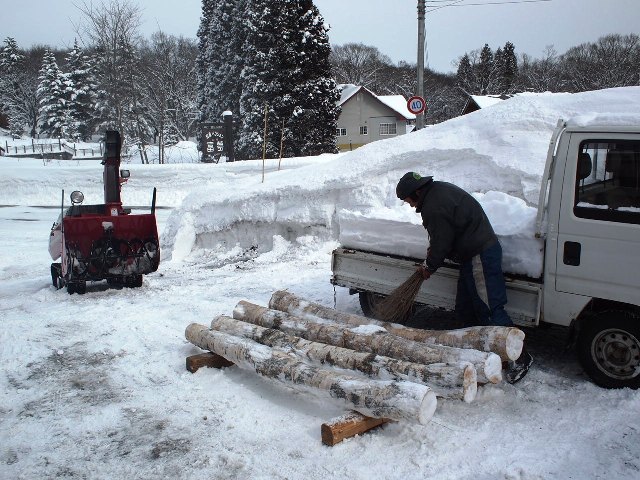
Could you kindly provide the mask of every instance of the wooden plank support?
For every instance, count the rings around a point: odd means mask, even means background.
[[[390,421],[388,419],[368,417],[355,411],[352,411],[344,415],[335,418],[321,425],[321,433],[322,443],[328,446],[333,446],[347,438],[364,433]]]
[[[186,358],[186,368],[189,372],[194,373],[199,369],[203,367],[216,368],[222,368],[234,365],[234,363],[217,354],[210,352],[193,355]]]

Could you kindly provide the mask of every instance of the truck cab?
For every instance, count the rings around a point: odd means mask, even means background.
[[[588,124],[559,122],[552,145],[555,153],[548,157],[540,195],[539,216],[547,226],[539,225],[538,235],[545,239],[545,250],[541,322],[575,327],[578,353],[583,368],[601,386],[640,386],[640,257],[638,253],[640,246],[640,133],[637,126],[610,125],[593,119]]]

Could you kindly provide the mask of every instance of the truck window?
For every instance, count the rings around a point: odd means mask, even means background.
[[[640,141],[623,141],[589,140],[581,143],[577,160],[575,191],[574,212],[577,217],[607,221],[640,224]]]

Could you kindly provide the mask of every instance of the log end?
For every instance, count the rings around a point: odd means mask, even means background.
[[[477,372],[475,367],[471,363],[464,368],[463,373],[463,396],[462,398],[465,403],[471,403],[475,398],[477,394]]]
[[[515,360],[520,357],[522,352],[525,335],[523,331],[517,328],[511,328],[508,333],[505,342],[506,342],[505,349],[509,360]]]
[[[285,311],[283,306],[287,303],[289,303],[292,301],[290,292],[283,290],[279,290],[273,293],[268,304],[269,308],[278,310]]]
[[[428,424],[435,412],[437,405],[437,401],[436,394],[430,389],[424,396],[421,403],[419,410],[417,419],[419,424],[424,425]]]
[[[492,353],[490,353],[484,363],[484,375],[488,381],[495,384],[502,381],[502,361],[499,355]]]

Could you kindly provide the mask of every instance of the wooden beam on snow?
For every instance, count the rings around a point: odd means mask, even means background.
[[[233,363],[214,353],[207,352],[204,353],[193,355],[186,358],[186,368],[189,372],[194,373],[199,369],[203,367],[216,368],[222,368],[232,366]]]
[[[321,433],[322,443],[329,446],[333,446],[347,438],[364,433],[383,424],[390,420],[379,418],[373,418],[365,416],[357,412],[353,411],[335,418],[321,425]]]

